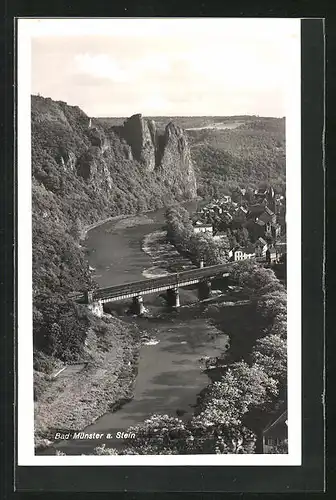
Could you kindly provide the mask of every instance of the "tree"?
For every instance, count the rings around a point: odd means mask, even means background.
[[[195,234],[193,228],[188,212],[183,207],[172,207],[167,210],[165,215],[166,217],[167,237],[176,247],[179,251],[188,253],[194,261],[199,262],[202,260],[208,265],[223,263],[227,261],[227,252],[225,246],[213,240],[212,235],[204,234]]]
[[[243,424],[243,418],[253,409],[267,411],[278,394],[277,381],[267,375],[258,363],[250,366],[245,362],[237,362],[230,367],[220,381],[213,382],[203,391],[198,405],[198,409],[191,422],[192,432],[198,447],[198,452],[207,453],[253,453],[256,440],[255,434]]]
[[[217,454],[251,454],[255,452],[255,446],[257,438],[254,432],[244,426],[231,426],[230,428],[221,430],[218,434],[215,445],[215,450]]]
[[[273,324],[267,326],[265,333],[269,335],[277,335],[285,339],[287,336],[287,321],[286,314],[278,314],[274,317]]]
[[[287,346],[285,340],[277,335],[269,335],[259,339],[258,339],[252,353],[252,359],[254,363],[258,364],[269,377],[279,381],[282,385],[286,385],[287,367]]]
[[[286,317],[287,309],[287,299],[286,294],[284,289],[280,290],[269,293],[261,296],[258,301],[257,309],[264,318],[270,323],[276,320],[280,320],[282,316]]]
[[[277,286],[278,281],[274,273],[271,269],[266,269],[259,264],[253,261],[246,260],[234,263],[231,268],[231,279],[236,282],[239,286],[243,287],[245,291],[250,297],[251,299],[258,300],[263,293],[264,288],[267,287],[273,288]]]
[[[139,425],[128,428],[126,433],[134,433],[135,437],[129,440],[129,443],[122,452],[122,454],[156,455],[169,454],[185,454],[192,450],[193,442],[193,438],[191,433],[186,424],[177,418],[164,415],[155,414]]]

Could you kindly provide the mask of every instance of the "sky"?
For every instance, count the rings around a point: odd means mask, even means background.
[[[300,42],[299,19],[196,18],[184,19],[133,19],[121,18],[117,19],[34,19],[24,20],[29,27],[31,42],[31,93],[77,105],[90,116],[129,116],[136,113],[141,113],[146,116],[225,116],[245,114],[254,114],[262,116],[286,116],[286,96],[292,53]]]

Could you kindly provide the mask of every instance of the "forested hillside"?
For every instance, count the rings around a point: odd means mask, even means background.
[[[32,96],[32,163],[33,245],[34,339],[36,369],[45,369],[49,361],[52,367],[54,360],[74,360],[81,357],[85,338],[89,325],[88,312],[68,299],[68,293],[93,286],[80,244],[80,236],[85,226],[111,216],[135,213],[158,208],[174,200],[187,200],[195,195],[195,183],[188,144],[180,128],[169,125],[164,136],[154,138],[151,146],[148,141],[149,125],[139,114],[127,121],[128,127],[110,127],[92,126],[89,117],[77,107],[69,106],[65,103]]]
[[[69,429],[83,428],[117,402],[131,397],[135,378],[133,368],[138,348],[137,329],[113,317],[97,317],[85,306],[74,303],[69,294],[94,287],[84,253],[80,243],[86,226],[112,216],[131,214],[158,208],[167,203],[192,199],[196,193],[196,183],[187,139],[182,129],[170,123],[162,132],[156,131],[154,122],[150,122],[137,115],[114,127],[92,124],[88,116],[78,108],[59,101],[33,96],[31,112],[32,124],[33,294],[35,445],[43,445],[45,436],[51,436],[53,427]],[[65,365],[76,362],[84,363],[85,369],[70,380],[55,380],[52,375]]]
[[[216,196],[231,192],[234,187],[256,187],[262,183],[274,186],[279,191],[285,191],[285,119],[268,118],[249,121],[233,129],[200,129],[188,130],[188,134],[191,144],[191,154],[196,167],[196,173],[198,185],[198,194],[203,197]]]

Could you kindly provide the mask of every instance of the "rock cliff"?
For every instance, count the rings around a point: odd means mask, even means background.
[[[196,178],[191,156],[190,149],[187,138],[183,130],[171,122],[167,125],[162,139],[160,151],[160,159],[158,163],[158,169],[164,180],[174,191],[180,194],[190,195],[191,197],[195,197],[197,192]]]
[[[175,201],[188,201],[196,196],[196,184],[194,171],[187,139],[183,130],[171,123],[163,130],[158,128],[155,122],[144,118],[139,114],[131,116],[118,126],[111,126],[88,116],[76,106],[70,106],[63,102],[37,96],[32,96],[32,144],[33,196],[38,197],[35,206],[35,211],[43,207],[38,217],[47,212],[46,217],[67,223],[63,215],[64,211],[74,220],[83,223],[91,223],[102,217],[156,209]]]
[[[99,184],[104,184],[110,187],[112,183],[109,166],[110,154],[112,148],[116,149],[116,141],[120,141],[118,154],[126,160],[139,162],[145,174],[156,174],[165,187],[172,190],[172,195],[188,199],[196,196],[196,180],[187,137],[182,129],[171,122],[166,127],[163,133],[158,132],[155,121],[143,118],[141,114],[136,114],[125,120],[124,125],[106,130],[99,126],[92,126],[89,120],[90,125],[85,133],[90,145],[78,158],[76,164],[76,170],[78,175],[88,182],[93,181]],[[67,157],[71,153],[67,152]]]
[[[136,114],[126,120],[123,127],[119,128],[119,132],[130,146],[132,151],[133,156],[144,168],[148,172],[157,172],[166,185],[170,186],[172,190],[180,195],[190,197],[195,197],[197,189],[196,183],[196,179],[189,146],[186,135],[182,129],[171,122],[167,125],[163,134],[158,132],[155,121],[144,119],[141,114]]]
[[[150,122],[144,119],[141,114],[136,114],[126,120],[121,131],[127,143],[131,146],[133,157],[143,165],[148,172],[152,172],[156,165],[156,136],[155,123],[152,121]]]

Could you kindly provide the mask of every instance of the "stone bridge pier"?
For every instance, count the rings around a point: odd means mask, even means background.
[[[167,292],[167,301],[168,305],[174,308],[176,308],[180,307],[180,299],[178,287],[173,287],[175,288],[168,289]]]
[[[84,293],[84,298],[85,304],[92,304],[93,302],[93,290],[86,290]]]
[[[134,314],[140,315],[144,314],[145,310],[145,307],[143,303],[143,299],[142,295],[138,295],[138,296],[133,297],[132,301],[132,305],[131,309]]]
[[[203,300],[209,298],[211,294],[211,281],[209,280],[203,280],[199,282],[198,288],[199,300]]]

